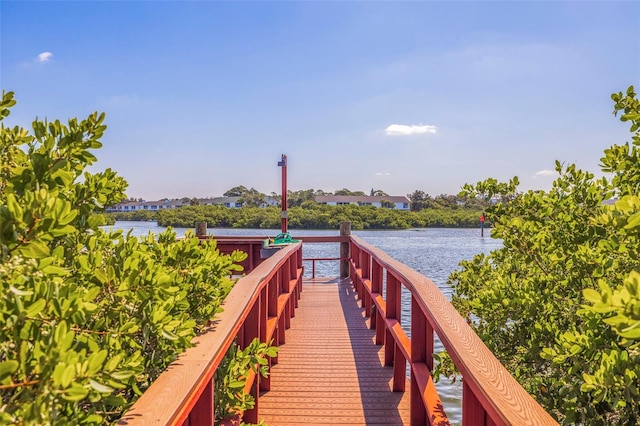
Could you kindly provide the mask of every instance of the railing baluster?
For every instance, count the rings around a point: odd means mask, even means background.
[[[480,402],[468,384],[463,378],[462,412],[463,410],[463,426],[486,426],[486,413]]]
[[[292,278],[297,276],[297,271],[302,268],[302,249],[300,248],[295,256],[292,260],[292,264],[290,270],[290,277]],[[300,287],[300,291],[302,291],[301,285]],[[297,303],[296,306],[297,308]]]
[[[188,417],[188,424],[197,425],[212,425],[214,421],[214,402],[213,379],[210,379]]]
[[[410,405],[411,417],[411,425],[422,425],[427,423],[427,411],[423,397],[423,390],[420,389],[419,382],[424,383],[429,380],[425,377],[417,377],[425,371],[414,369],[414,365],[422,363],[428,364],[427,357],[432,358],[432,354],[429,353],[429,342],[428,323],[416,299],[412,295],[411,306],[411,373],[410,377],[411,385]],[[433,334],[431,334],[431,342],[433,339]]]
[[[400,344],[396,342],[394,345],[395,351],[393,365],[394,370],[392,390],[395,392],[404,392],[406,383],[406,359],[401,349]]]
[[[267,284],[263,289],[261,294],[260,313],[260,342],[269,343],[272,338],[272,332],[269,328],[271,318],[277,316],[277,300],[280,270]],[[270,374],[266,378],[262,377],[258,375],[257,379],[259,383],[259,391],[268,391],[271,387]],[[267,358],[267,366],[269,373],[271,368],[271,360]]]
[[[362,267],[362,277],[363,281],[362,292],[361,296],[362,304],[365,309],[365,316],[371,317],[372,298],[370,289],[371,283],[371,256],[367,254],[368,255],[364,257],[364,261]]]
[[[393,338],[393,336],[388,328],[385,329],[384,348],[384,366],[392,366],[394,362],[395,348],[395,341]]]
[[[382,286],[382,282],[383,268],[375,259],[372,260],[371,275],[371,285],[372,285],[371,289],[373,293],[381,293]]]
[[[393,365],[395,361],[396,349],[396,342],[389,328],[389,320],[395,320],[400,322],[401,318],[400,312],[401,296],[401,289],[399,281],[388,271],[386,273],[387,278],[386,299],[386,315],[385,322],[387,323],[385,337],[385,366]]]
[[[386,327],[385,326],[385,311],[377,309],[376,314],[376,326],[375,345],[385,345],[385,331]]]
[[[387,271],[387,295],[386,300],[387,316],[386,314],[387,319],[394,319],[401,323],[401,285],[398,279],[389,272],[391,271]]]
[[[429,337],[427,331],[428,323],[416,299],[412,295],[411,302],[411,351],[412,357],[411,362],[414,363],[420,362],[427,363],[427,356],[432,354],[428,354],[428,341]],[[432,335],[430,339],[434,339]]]
[[[371,274],[371,286],[373,301],[375,309],[372,313],[370,323],[370,327],[376,329],[375,342],[376,345],[380,345],[384,344],[385,329],[386,307],[382,306],[378,306],[378,304],[382,305],[384,302],[380,300],[382,289],[382,284],[384,271],[383,268],[375,258],[372,259]]]
[[[362,302],[362,306],[364,306],[364,285],[363,281],[368,272],[367,271],[366,267],[368,263],[368,259],[369,255],[366,251],[360,251],[359,256],[360,273],[361,273],[356,290],[358,297]]]
[[[261,302],[263,298],[260,296],[250,311],[245,321],[243,337],[241,344],[241,348],[244,349],[252,342],[254,338],[259,337],[260,333],[261,317]],[[256,375],[254,382],[251,388],[250,394],[253,396],[255,403],[253,408],[246,411],[243,418],[246,423],[258,423],[259,397],[259,386],[260,376]]]

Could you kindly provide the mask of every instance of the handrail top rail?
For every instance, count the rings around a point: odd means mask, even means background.
[[[210,378],[224,356],[248,315],[253,304],[266,284],[294,252],[300,248],[302,243],[298,242],[284,247],[263,262],[247,275],[239,279],[222,304],[223,311],[217,314],[206,331],[193,339],[194,346],[182,353],[166,370],[174,372],[170,375],[161,374],[142,395],[133,406],[120,420],[117,424],[126,425],[161,424],[179,424],[186,419],[196,392],[201,388],[202,383]],[[163,401],[162,407],[153,402],[157,400]]]
[[[349,236],[331,235],[292,235],[293,239],[308,243],[345,243],[349,242]],[[270,237],[266,235],[262,236],[215,235],[207,235],[206,239],[218,240],[222,242],[230,241],[235,242],[260,242]]]
[[[447,299],[438,287],[428,278],[406,265],[394,259],[385,252],[356,236],[351,235],[351,240],[356,246],[370,253],[373,258],[390,273],[402,282],[412,294],[464,378],[487,411],[495,418],[501,419],[506,424],[558,424],[513,377],[477,335],[465,320]]]

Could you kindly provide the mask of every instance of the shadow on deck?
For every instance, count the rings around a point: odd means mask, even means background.
[[[262,394],[259,409],[260,417],[269,425],[299,425],[303,424],[324,425],[370,425],[374,424],[397,425],[409,424],[409,392],[391,392],[393,368],[383,366],[383,348],[374,344],[375,330],[370,330],[364,314],[364,308],[360,307],[350,281],[337,279],[304,280],[299,308],[292,320],[292,327],[286,333],[286,343],[279,347],[279,363],[271,368],[271,390]]]

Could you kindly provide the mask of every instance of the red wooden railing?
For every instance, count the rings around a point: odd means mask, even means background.
[[[302,288],[302,244],[298,243],[282,249],[259,265],[249,274],[238,281],[223,303],[224,311],[217,316],[211,329],[194,339],[195,346],[184,352],[145,392],[118,423],[124,425],[212,425],[214,418],[213,377],[215,371],[231,344],[235,341],[244,349],[256,336],[263,342],[273,341],[274,346],[285,342],[285,329],[290,328],[290,320],[294,316]],[[244,413],[244,421],[258,423],[259,391],[269,390],[270,380],[251,375],[247,387],[257,402],[253,409]],[[277,364],[277,357],[269,361]]]
[[[393,391],[405,391],[407,362],[410,368],[411,403],[411,425],[439,425],[449,424],[432,379],[434,344],[435,331],[463,377],[463,425],[544,425],[557,423],[516,381],[489,350],[436,286],[429,279],[357,237],[351,237],[350,252],[351,261],[350,275],[367,316],[371,317],[371,327],[376,329],[376,344],[384,344],[385,365],[393,365],[394,371]],[[401,292],[403,286],[411,293],[410,339],[401,325]]]
[[[349,273],[372,327],[376,329],[376,343],[384,345],[385,363],[394,367],[393,391],[405,391],[407,362],[410,370],[411,408],[411,425],[446,425],[448,421],[431,377],[433,367],[434,333],[439,337],[461,374],[463,382],[463,425],[543,425],[556,423],[511,376],[430,280],[357,237],[337,236],[302,237],[304,243],[349,243]],[[195,347],[188,349],[152,385],[121,420],[120,424],[204,425],[213,423],[213,374],[234,339],[243,347],[256,338],[279,345],[285,342],[285,329],[289,328],[302,288],[302,244],[289,245],[267,259],[260,259],[256,249],[261,238],[219,238],[218,247],[223,252],[241,249],[243,244],[253,253],[249,264],[254,270],[239,281],[224,302],[224,312],[218,315],[212,328],[194,340]],[[259,391],[269,389],[270,380],[252,377],[248,386],[256,401],[255,409],[244,413],[244,421],[258,423]],[[411,315],[409,327],[412,339],[402,328],[401,303],[402,286],[411,293]]]

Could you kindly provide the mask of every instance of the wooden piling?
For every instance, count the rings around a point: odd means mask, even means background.
[[[200,221],[195,223],[195,228],[196,236],[200,238],[205,238],[207,235],[207,222],[204,222]]]
[[[344,260],[349,258],[349,242],[345,242],[340,244],[340,258],[344,259],[340,261],[340,277],[345,278],[349,277],[349,260]],[[340,236],[350,236],[351,230],[351,223],[347,221],[343,221],[340,225]]]

